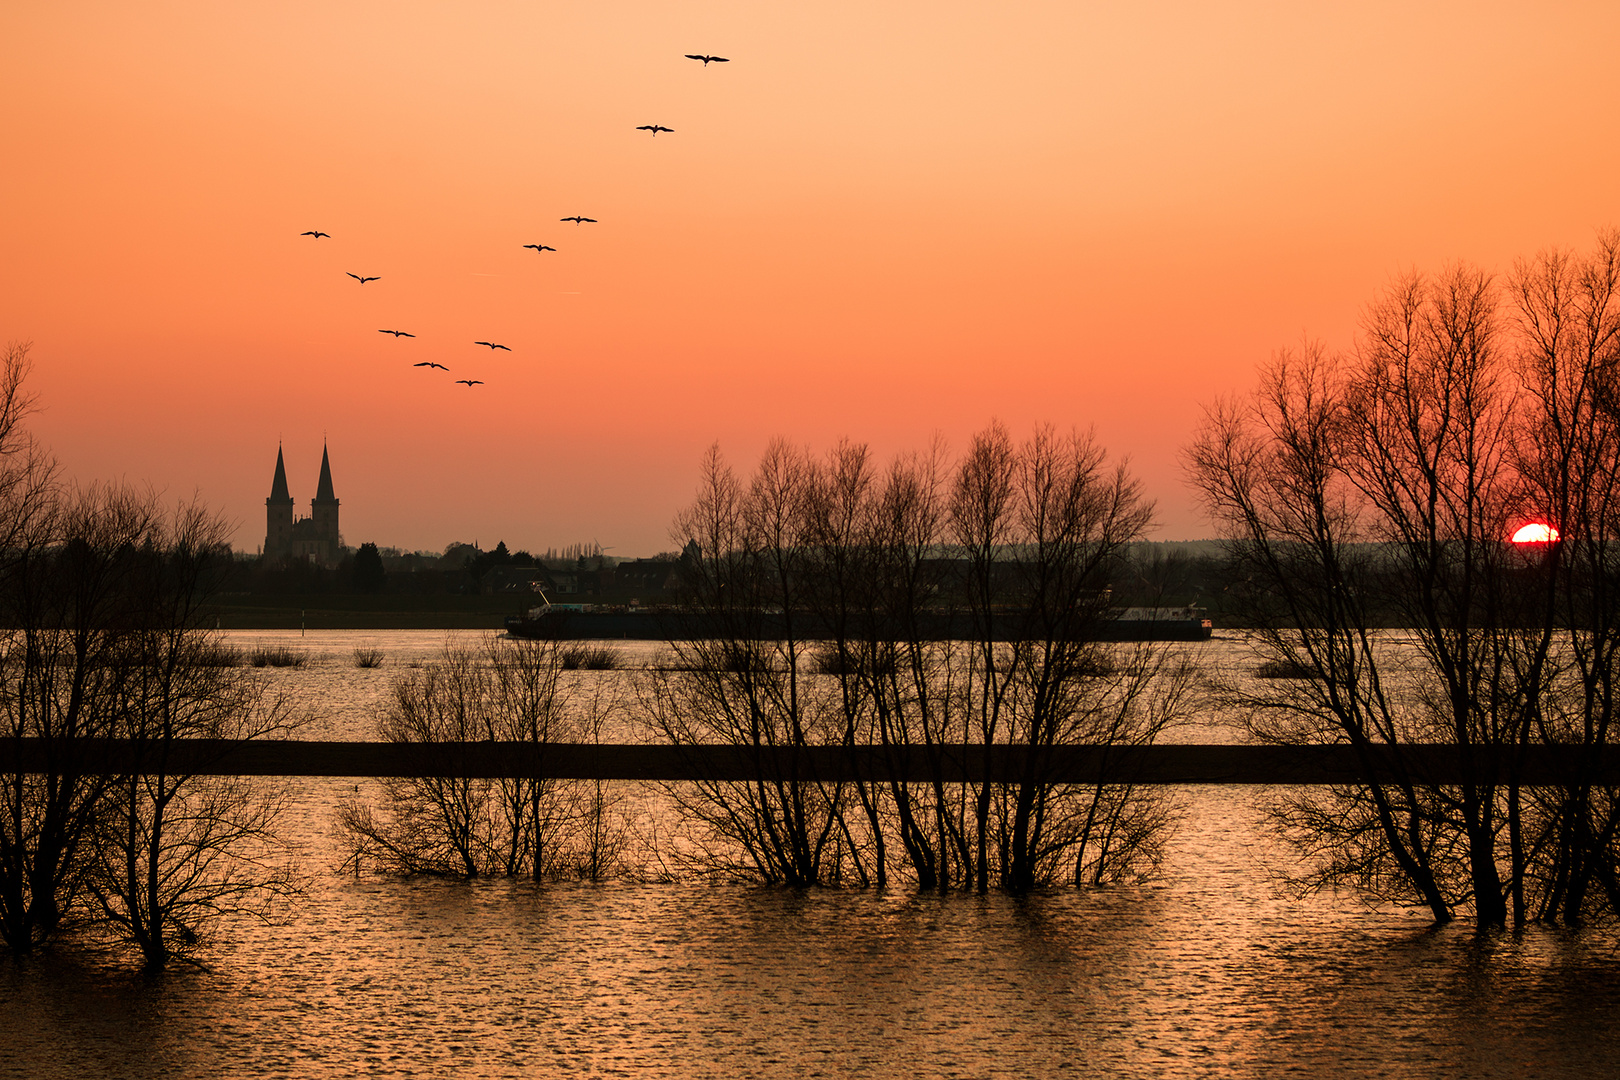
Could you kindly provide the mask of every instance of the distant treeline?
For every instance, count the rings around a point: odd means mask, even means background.
[[[368,543],[347,552],[340,564],[328,568],[305,560],[241,559],[227,591],[257,596],[299,597],[382,593],[403,596],[512,596],[519,607],[542,589],[551,600],[611,604],[638,600],[644,604],[679,602],[686,587],[682,557],[673,551],[635,560],[606,556],[597,544],[571,544],[536,555],[522,549],[512,551],[502,540],[491,551],[466,543],[450,544],[443,553],[406,553]],[[1250,622],[1256,603],[1264,604],[1263,586],[1230,555],[1219,540],[1140,541],[1124,546],[1106,584],[1115,607],[1194,605],[1203,608],[1219,629],[1241,628]],[[1394,604],[1383,604],[1371,596],[1371,625],[1402,627],[1407,616]],[[934,557],[942,562],[961,561],[962,553],[941,547]],[[1381,545],[1363,545],[1373,565],[1386,561],[1378,556]],[[1397,548],[1388,546],[1392,574]]]
[[[468,595],[513,590],[509,586],[540,578],[541,572],[596,575],[611,571],[616,561],[603,556],[599,544],[574,544],[548,549],[540,556],[521,549],[513,551],[502,540],[491,550],[460,542],[449,544],[442,553],[402,551],[368,542],[345,551],[339,563],[329,566],[301,558],[270,559],[257,556],[240,558],[229,591],[259,596],[388,593],[408,595]],[[593,579],[592,591],[601,591]],[[673,554],[661,558],[673,561]]]

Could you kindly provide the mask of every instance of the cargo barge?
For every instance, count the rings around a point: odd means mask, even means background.
[[[724,618],[679,608],[660,609],[612,608],[593,605],[546,603],[505,619],[507,634],[517,638],[579,640],[583,639],[690,640],[723,636],[742,637],[757,640],[782,640],[788,636],[789,620],[780,610],[729,613]],[[1086,636],[1097,641],[1198,641],[1210,639],[1214,626],[1201,607],[1126,607],[1088,626]],[[964,613],[940,614],[925,636],[933,640],[974,638],[973,620]],[[795,637],[808,640],[828,637],[815,615],[801,614],[792,622]],[[992,636],[997,640],[1012,640],[1024,635],[1016,633],[1018,619],[1004,616]]]

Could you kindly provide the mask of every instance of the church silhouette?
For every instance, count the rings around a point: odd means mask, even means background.
[[[282,451],[279,445],[271,493],[267,500],[267,530],[263,552],[265,559],[299,559],[325,566],[335,566],[340,559],[342,546],[339,528],[339,501],[335,496],[327,450],[324,444],[316,496],[312,499],[310,517],[294,519],[294,501],[289,492]]]

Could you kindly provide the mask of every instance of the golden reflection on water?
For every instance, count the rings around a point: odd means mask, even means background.
[[[0,966],[0,996],[12,1042],[6,1068],[25,1076],[289,1075],[514,1076],[583,1072],[681,1076],[1056,1076],[1491,1075],[1592,1076],[1610,1068],[1620,987],[1612,934],[1536,931],[1478,937],[1464,927],[1432,931],[1416,918],[1326,899],[1297,903],[1277,897],[1248,863],[1243,842],[1259,834],[1258,815],[1229,789],[1193,791],[1168,877],[1157,885],[1012,898],[821,890],[803,893],[736,886],[465,884],[319,876],[287,927],[238,926],[210,958],[213,970],[142,979],[113,957],[64,947],[36,961]]]
[[[1367,908],[1348,898],[1286,899],[1266,877],[1276,859],[1253,791],[1199,787],[1181,793],[1183,820],[1161,880],[1140,886],[1015,898],[824,890],[801,893],[736,885],[549,885],[381,880],[333,873],[332,809],[354,786],[343,780],[295,780],[293,829],[305,845],[310,889],[279,927],[236,923],[209,956],[210,972],[180,969],[153,980],[135,974],[126,958],[69,942],[28,962],[0,961],[0,1076],[518,1076],[621,1073],[642,1076],[1447,1076],[1582,1077],[1613,1074],[1620,982],[1613,932],[1536,930],[1480,936],[1463,926],[1432,930],[1419,915]],[[335,656],[284,682],[324,704],[331,730],[356,730],[390,674],[344,667],[353,640],[318,643]],[[443,636],[432,632],[386,638],[393,663],[431,655]]]

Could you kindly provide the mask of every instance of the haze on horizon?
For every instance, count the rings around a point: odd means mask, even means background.
[[[1615,204],[1618,9],[1606,4],[1376,3],[1329,11],[1277,2],[975,5],[538,4],[298,3],[258,8],[180,1],[155,5],[12,5],[0,12],[0,114],[9,160],[0,174],[0,341],[32,340],[40,435],[77,480],[122,478],[201,498],[237,523],[236,546],[256,548],[279,441],[300,513],[307,512],[326,438],[348,542],[437,549],[457,539],[541,550],[594,538],[622,556],[667,550],[670,517],[691,498],[702,452],[715,441],[742,471],[777,434],[822,450],[846,435],[888,457],[943,436],[955,449],[995,417],[1020,438],[1039,422],[1088,428],[1132,466],[1159,507],[1158,540],[1207,536],[1177,459],[1206,402],[1251,385],[1256,364],[1304,334],[1345,345],[1364,303],[1395,274],[1461,259],[1499,270],[1547,246],[1587,248],[1596,229],[1620,223]],[[732,57],[704,67],[685,53]]]

